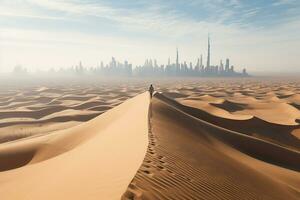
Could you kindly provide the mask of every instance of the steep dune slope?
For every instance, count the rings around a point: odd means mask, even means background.
[[[177,104],[174,104],[162,95],[157,94],[151,103],[149,143],[147,154],[142,165],[129,186],[127,192],[123,194],[123,199],[219,199],[300,199],[300,176],[299,171],[300,153],[274,144],[219,127],[196,118],[183,111]]]
[[[7,143],[0,144],[0,164],[2,172],[0,172],[0,188],[1,200],[22,199],[119,199],[141,164],[146,152],[148,137],[148,112],[149,98],[147,93],[143,93],[110,110],[102,115],[92,120],[72,128],[41,136],[26,138]]]

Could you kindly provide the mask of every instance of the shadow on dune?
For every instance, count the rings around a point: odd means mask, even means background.
[[[180,103],[162,94],[157,93],[156,97],[165,102],[197,118],[205,121],[217,126],[241,133],[247,135],[255,137],[264,140],[269,141],[276,144],[299,151],[300,151],[300,141],[294,136],[290,133],[295,129],[300,128],[300,125],[285,125],[275,124],[268,122],[256,117],[250,118],[252,119],[240,120],[228,119],[216,116],[209,113],[205,111],[195,108],[180,104]]]
[[[220,104],[216,103],[209,103],[214,106],[225,110],[229,112],[233,112],[237,111],[244,110],[245,104],[234,103],[230,101],[226,100],[224,102]]]
[[[290,126],[286,126],[268,123],[258,118],[254,117],[248,120],[231,120],[213,116],[201,110],[182,105],[176,101],[169,98],[162,94],[156,93],[155,97],[167,105],[187,114],[197,118],[198,122],[197,126],[199,126],[210,134],[212,134],[216,137],[245,153],[261,160],[275,164],[293,170],[300,171],[300,152],[293,149],[299,150],[300,146],[299,140],[289,133],[296,127]],[[253,135],[250,133],[254,133],[257,138],[246,136],[249,135]],[[286,147],[279,146],[281,145],[286,146]]]
[[[299,110],[300,110],[300,105],[299,105],[295,103],[290,103],[291,106],[293,106]]]
[[[29,148],[28,149],[24,149],[17,151],[11,151],[5,152],[7,151],[1,151],[0,154],[0,162],[1,160],[0,167],[0,172],[21,167],[26,165],[32,160],[36,153],[36,149],[32,148],[33,149]]]

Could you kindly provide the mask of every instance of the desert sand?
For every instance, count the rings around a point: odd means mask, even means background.
[[[148,85],[148,81],[111,85],[107,84],[89,85],[44,86],[0,90],[0,189],[1,199],[142,199],[150,200],[161,199],[300,199],[300,83],[296,80],[250,79],[166,80],[153,82],[157,91],[151,102],[148,93],[144,92]]]
[[[51,133],[51,132],[75,126],[87,121],[118,105],[128,99],[144,91],[144,88],[137,84],[132,86],[114,85],[107,86],[107,84],[92,84],[86,85],[74,84],[46,84],[46,86],[39,86],[39,83],[27,86],[25,82],[25,87],[8,86],[0,89],[0,143],[31,136]]]
[[[300,155],[299,151],[292,150],[260,139],[223,128],[210,123],[204,119],[196,117],[178,103],[162,94],[156,94],[151,104],[151,116],[150,120],[151,128],[149,145],[147,153],[143,163],[122,199],[299,199],[300,191]]]
[[[0,160],[1,166],[0,179],[1,185],[0,189],[1,199],[119,199],[141,164],[145,155],[148,141],[147,123],[149,99],[146,92],[127,101],[121,105],[85,123],[72,128],[55,132],[37,137],[29,137],[13,142],[5,143],[0,146]],[[133,122],[128,121],[136,116],[140,116]]]

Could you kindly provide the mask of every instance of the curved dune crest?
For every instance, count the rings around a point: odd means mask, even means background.
[[[251,114],[255,116],[271,123],[273,123],[285,125],[299,125],[296,121],[297,118],[300,118],[300,111],[296,108],[286,103],[283,103],[268,102],[264,103],[259,103],[245,106],[243,110],[237,111],[233,113],[236,114]]]
[[[227,130],[191,116],[179,107],[178,104],[173,103],[162,95],[156,94],[151,103],[149,143],[147,154],[142,165],[121,199],[127,200],[132,199],[143,199],[147,200],[158,199],[176,199],[180,200],[193,199],[206,199],[204,200],[225,199],[231,200],[234,199],[270,199],[295,200],[300,198],[300,176],[299,172],[300,168],[300,153],[260,140],[233,131]]]
[[[296,137],[291,134],[292,131],[300,127],[300,125],[284,125],[272,123],[268,122],[256,117],[243,118],[227,118],[226,116],[227,113],[220,109],[219,113],[215,113],[211,112],[211,109],[207,110],[200,108],[196,104],[190,105],[185,105],[178,102],[163,95],[159,96],[171,105],[179,108],[185,112],[195,117],[210,123],[226,129],[234,131],[268,141],[290,148],[300,151],[300,141]],[[217,115],[221,113],[225,115]]]
[[[8,143],[0,144],[0,161],[2,168],[2,172],[0,172],[0,189],[1,199],[33,199],[119,199],[141,164],[146,152],[148,137],[148,113],[149,97],[147,93],[143,93],[110,110],[102,115],[82,124],[70,129],[59,131],[48,135],[23,139]],[[15,192],[17,187],[19,192]]]
[[[224,100],[219,98],[208,95],[196,96],[198,95],[193,95],[193,96],[181,99],[184,100],[195,100],[204,101],[210,103],[220,103],[224,102]]]
[[[296,103],[291,105],[287,103],[282,101],[278,101],[272,97],[268,99],[264,98],[264,100],[255,100],[255,101],[243,98],[224,98],[226,99],[216,97],[212,98],[208,94],[203,96],[197,97],[193,96],[184,98],[176,99],[179,102],[185,105],[200,109],[217,116],[229,119],[239,119],[243,120],[252,118],[252,116],[256,117],[268,122],[276,124],[287,125],[298,125],[297,120],[300,116],[300,111],[295,107],[297,107]]]
[[[294,103],[298,105],[300,105],[300,94],[295,94],[293,95],[292,95],[288,97],[287,96],[287,100],[288,100],[292,103]]]
[[[214,105],[217,105],[205,102],[193,100],[181,100],[179,102],[185,105],[193,107],[198,108],[207,112],[213,115],[224,118],[238,120],[245,120],[250,119],[254,116],[248,115],[231,114],[230,112],[229,112]]]

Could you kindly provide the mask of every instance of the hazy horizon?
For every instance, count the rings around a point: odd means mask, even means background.
[[[195,63],[202,53],[205,64],[207,53],[207,34],[211,34],[211,65],[218,65],[220,61],[228,58],[238,71],[246,67],[249,73],[259,73],[282,72],[287,73],[300,72],[298,57],[300,46],[300,2],[296,0],[278,0],[245,2],[238,0],[209,0],[167,1],[160,0],[132,2],[124,1],[90,0],[86,1],[70,0],[61,1],[37,0],[0,0],[0,72],[12,71],[14,66],[21,65],[31,70],[46,70],[50,68],[70,67],[76,65],[81,61],[85,67],[98,66],[101,61],[108,63],[113,55],[120,61],[128,60],[134,66],[143,64],[146,59],[157,59],[158,64],[167,64],[169,56],[173,63],[176,58],[176,46],[179,50],[179,58],[181,62],[186,61]]]

